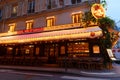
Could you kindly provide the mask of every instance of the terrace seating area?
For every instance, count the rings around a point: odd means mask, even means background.
[[[65,57],[63,58],[58,58],[57,63],[58,63],[60,67],[64,67],[67,66],[69,68],[76,68],[80,69],[93,70],[101,70],[105,68],[105,67],[103,63],[103,59],[102,58],[98,58],[94,57],[95,58],[91,57],[93,58],[84,57],[76,58],[71,58]]]
[[[111,64],[110,66],[110,64],[106,66],[105,67],[104,60],[105,59],[98,57],[79,57],[73,58],[69,57],[71,58],[67,57],[58,57],[55,62],[57,63],[53,63],[57,65],[57,67],[66,68],[64,67],[70,68],[74,68],[82,70],[102,70],[108,68],[106,69],[110,69]],[[49,61],[48,57],[0,57],[0,65],[15,65],[20,66],[18,65],[23,66],[45,66],[45,64],[49,65],[53,65],[49,63]]]

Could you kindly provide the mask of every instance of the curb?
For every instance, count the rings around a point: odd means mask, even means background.
[[[50,68],[44,67],[46,68],[41,67],[37,67],[25,66],[6,66],[0,65],[0,69],[7,69],[20,70],[33,71],[47,72],[61,73],[73,74],[78,75],[86,76],[93,77],[120,77],[120,74],[118,74],[112,71],[106,71],[108,72],[102,71],[104,72],[100,71],[98,72],[90,71],[86,71],[75,69],[67,69],[67,70],[64,68]]]

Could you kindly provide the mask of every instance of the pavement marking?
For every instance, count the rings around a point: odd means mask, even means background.
[[[86,72],[82,71],[80,72],[85,74],[89,74],[102,75],[112,75],[117,73],[111,72],[107,73],[103,72],[102,73],[92,72]]]
[[[14,71],[9,73],[12,73],[17,74],[28,75],[37,76],[41,76],[52,77],[54,75],[45,74],[33,73],[22,72],[21,72]]]
[[[44,74],[34,73],[22,72],[11,70],[1,69],[0,72],[4,72],[16,74],[18,74],[28,75],[37,76],[41,76],[52,77],[54,75]]]
[[[111,79],[107,79],[97,78],[89,78],[81,77],[69,76],[64,76],[60,77],[63,79],[76,80],[109,80]]]
[[[15,70],[10,70],[4,69],[0,69],[0,72],[11,72]]]

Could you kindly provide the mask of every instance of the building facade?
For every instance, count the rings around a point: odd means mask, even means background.
[[[106,53],[106,50],[103,51],[104,47],[102,46],[101,45],[101,39],[99,39],[103,36],[102,31],[96,24],[91,23],[91,27],[84,27],[83,16],[84,18],[84,13],[90,10],[90,5],[94,3],[100,3],[100,1],[98,0],[8,0],[1,0],[0,3],[0,56],[0,64],[21,65],[34,65],[36,66],[46,64],[55,64],[59,66],[60,67],[64,67],[66,62],[68,67],[80,68],[84,68],[87,69],[92,68],[96,69],[103,67],[105,62],[107,62],[108,56]],[[90,65],[94,65],[94,67],[92,66]]]

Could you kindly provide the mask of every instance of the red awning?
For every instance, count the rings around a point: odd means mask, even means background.
[[[40,33],[28,34],[20,35],[10,36],[0,37],[0,44],[7,43],[23,43],[27,42],[40,41],[56,40],[69,39],[84,38],[93,38],[102,36],[102,30],[98,27],[90,27],[88,28],[82,28],[76,29],[62,30],[56,31],[44,32]],[[93,34],[94,32],[94,36]]]

